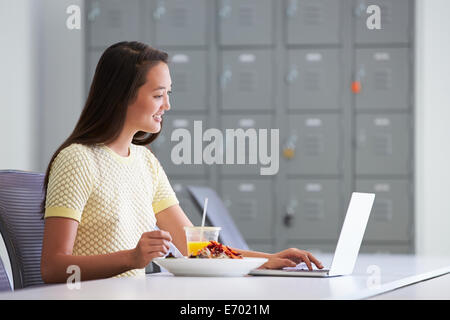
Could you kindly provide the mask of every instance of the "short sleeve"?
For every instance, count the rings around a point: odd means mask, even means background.
[[[156,188],[152,204],[155,215],[165,209],[169,207],[174,205],[179,204],[179,202],[173,189],[171,186],[166,174],[162,167],[160,163],[154,155],[153,158],[153,163],[156,168]]]
[[[46,202],[45,218],[50,217],[64,217],[73,219],[81,223],[81,217],[83,210],[92,190],[93,180],[90,169],[90,163],[89,158],[84,148],[79,145],[71,145],[61,151],[54,160],[51,167],[47,189]]]

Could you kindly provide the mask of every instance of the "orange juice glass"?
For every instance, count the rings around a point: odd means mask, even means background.
[[[220,227],[208,227],[194,226],[192,227],[185,227],[186,237],[187,243],[188,255],[195,254],[209,244],[210,241],[218,241],[219,233],[221,229]]]

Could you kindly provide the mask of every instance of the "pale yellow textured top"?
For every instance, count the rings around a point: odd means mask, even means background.
[[[104,145],[88,146],[77,144],[72,144],[61,151],[57,156],[52,164],[47,191],[45,218],[59,216],[73,219],[79,222],[76,238],[73,249],[73,255],[94,255],[105,254],[135,248],[143,232],[153,231],[156,224],[156,214],[165,209],[179,203],[160,163],[150,150],[143,146],[131,145],[129,157],[122,157]],[[145,269],[134,269],[118,276],[145,274]]]

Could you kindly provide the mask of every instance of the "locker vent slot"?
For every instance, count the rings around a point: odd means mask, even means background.
[[[303,12],[304,14],[303,18],[305,22],[306,25],[311,26],[318,26],[322,24],[323,20],[322,14],[323,10],[322,6],[319,4],[309,4],[311,5],[306,5]]]
[[[392,219],[392,200],[388,199],[380,199],[376,201],[375,202],[373,208],[373,216],[376,221],[380,221],[384,222],[391,221]]]
[[[240,26],[246,27],[250,27],[254,25],[254,11],[252,7],[244,6],[240,6],[238,14],[238,22]]]
[[[306,219],[311,220],[323,220],[325,215],[324,214],[324,203],[322,199],[307,199],[303,201],[304,216],[305,214]]]
[[[257,209],[256,200],[254,199],[240,199],[236,204],[236,206],[232,209],[239,210],[239,217],[245,220],[250,220],[256,218],[256,213]]]
[[[108,18],[107,20],[110,28],[121,28],[123,24],[122,21],[122,15],[120,10],[113,10],[111,9],[110,11],[109,9],[107,14]]]
[[[171,20],[172,26],[178,28],[182,28],[187,27],[187,21],[188,23],[187,14],[187,10],[184,8],[180,8],[175,8],[170,12],[172,12],[172,16]]]
[[[376,90],[384,91],[391,90],[393,86],[392,79],[392,73],[391,69],[382,69],[375,71],[373,75],[374,79],[374,86]]]
[[[392,6],[393,5],[385,3],[387,4],[382,4],[380,5],[381,23],[382,29],[383,27],[383,25],[392,23]]]
[[[324,152],[324,147],[323,143],[324,139],[323,140],[323,135],[319,134],[307,134],[305,137],[305,151],[306,155],[311,156],[318,156]]]
[[[188,77],[186,73],[184,72],[174,72],[173,76],[176,84],[176,91],[181,92],[187,92],[187,83],[188,83],[187,79]]]
[[[378,156],[388,156],[392,155],[393,150],[392,145],[392,138],[391,134],[381,133],[374,135],[374,154]]]
[[[305,74],[305,90],[310,91],[319,91],[321,87],[320,82],[320,73],[317,71],[312,70],[308,70]]]
[[[239,74],[239,85],[238,83],[241,92],[251,92],[255,91],[255,76],[253,72],[243,71],[242,70]]]

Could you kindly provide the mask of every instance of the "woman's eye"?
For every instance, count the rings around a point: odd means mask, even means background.
[[[159,96],[155,96],[155,98],[162,98],[162,95],[157,95]]]

